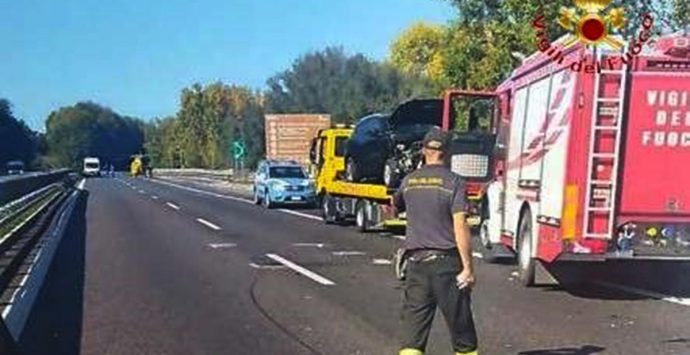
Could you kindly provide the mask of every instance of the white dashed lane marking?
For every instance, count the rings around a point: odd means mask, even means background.
[[[237,244],[233,243],[209,243],[208,246],[213,249],[220,249],[233,248],[237,246]]]
[[[332,255],[337,256],[362,256],[366,255],[366,253],[361,251],[334,251],[333,250]]]
[[[286,259],[276,254],[266,254],[267,257],[289,268],[294,271],[299,273],[308,278],[322,285],[327,286],[332,286],[336,283],[314,272],[309,270]]]
[[[293,243],[292,246],[295,247],[308,247],[323,248],[325,247],[325,243]]]
[[[217,231],[222,229],[222,228],[204,219],[200,218],[196,218],[196,221],[212,229]]]
[[[392,261],[387,259],[373,259],[372,262],[375,265],[391,265],[392,263]]]
[[[292,210],[284,209],[279,209],[278,211],[297,216],[313,220],[322,221],[324,220],[320,217],[313,215],[296,211]]]
[[[167,201],[166,205],[176,210],[180,210],[180,207],[172,203],[168,202]]]

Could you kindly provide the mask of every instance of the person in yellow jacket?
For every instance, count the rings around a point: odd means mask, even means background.
[[[137,177],[140,173],[141,175],[142,166],[142,162],[140,158],[139,157],[135,157],[132,162],[130,168],[130,172],[132,177]]]

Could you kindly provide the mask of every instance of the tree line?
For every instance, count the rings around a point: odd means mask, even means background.
[[[123,169],[132,154],[147,153],[155,167],[223,168],[233,166],[232,143],[242,141],[247,147],[246,165],[252,167],[264,154],[264,113],[328,113],[335,123],[352,123],[368,113],[390,110],[404,100],[420,97],[437,97],[448,87],[488,91],[504,80],[523,58],[537,50],[533,21],[538,13],[548,19],[547,34],[552,41],[566,32],[557,22],[561,7],[573,7],[572,0],[535,2],[520,0],[427,0],[450,2],[457,10],[457,16],[445,24],[414,23],[392,41],[387,59],[378,62],[358,53],[350,54],[338,46],[306,53],[296,59],[289,68],[268,78],[264,92],[223,82],[195,84],[181,90],[178,110],[174,115],[146,121],[121,114],[93,102],[82,102],[52,112],[47,119],[45,135],[33,132],[13,115],[8,101],[0,99],[0,162],[19,159],[41,166],[76,166],[84,156],[94,155]],[[628,21],[619,34],[630,37],[640,28],[641,13],[650,12],[658,20],[656,31],[673,31],[690,26],[690,2],[683,0],[619,0],[613,5],[625,7]]]
[[[533,23],[538,14],[543,14],[547,22],[546,32],[551,42],[567,32],[558,22],[562,8],[573,8],[575,3],[571,0],[526,1],[522,0],[446,0],[457,9],[457,16],[446,24],[416,23],[405,30],[392,43],[389,56],[392,63],[403,72],[428,78],[438,91],[451,87],[476,90],[491,90],[508,76],[521,63],[522,59],[538,50]],[[621,7],[627,18],[625,25],[618,34],[629,40],[640,30],[644,14],[649,13],[655,18],[655,33],[676,31],[690,26],[690,1],[683,0],[617,0],[609,8]]]

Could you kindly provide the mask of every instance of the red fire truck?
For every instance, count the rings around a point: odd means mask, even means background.
[[[654,260],[690,259],[690,72],[690,36],[676,34],[657,39],[638,55],[632,58],[613,50],[572,47],[564,51],[564,61],[555,62],[544,53],[538,53],[526,59],[496,91],[489,94],[495,101],[494,119],[490,129],[496,141],[492,158],[493,180],[485,184],[481,238],[487,256],[508,249],[517,255],[521,282],[526,286],[534,284],[537,265],[565,260],[602,261],[617,258]],[[456,92],[458,96],[472,96],[472,93]],[[467,165],[466,159],[457,163]]]

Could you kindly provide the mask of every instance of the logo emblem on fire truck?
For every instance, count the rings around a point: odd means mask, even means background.
[[[559,24],[572,33],[564,42],[564,46],[568,47],[574,44],[578,41],[585,45],[594,46],[605,43],[614,48],[619,49],[623,47],[624,43],[610,34],[613,29],[619,30],[623,28],[626,23],[626,19],[623,8],[614,8],[602,15],[602,12],[610,5],[613,0],[574,0],[576,8],[561,7],[560,11]]]

